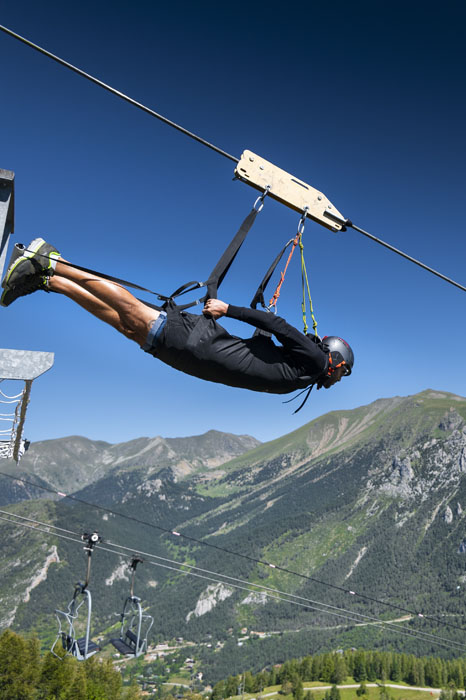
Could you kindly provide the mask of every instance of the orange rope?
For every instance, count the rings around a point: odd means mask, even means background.
[[[284,270],[280,274],[280,279],[278,283],[275,291],[269,302],[269,309],[276,306],[278,299],[280,295],[281,287],[284,281],[288,266],[290,262],[293,255],[294,251],[300,240],[302,235],[299,231],[293,241],[292,247],[287,260]]]

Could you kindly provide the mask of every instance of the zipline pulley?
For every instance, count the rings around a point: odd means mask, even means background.
[[[306,211],[306,216],[334,232],[344,230],[347,220],[328,199],[324,194],[298,178],[271,163],[249,150],[245,150],[242,155],[235,169],[235,177],[257,189],[263,192],[267,189],[267,194],[272,198],[300,213]]]

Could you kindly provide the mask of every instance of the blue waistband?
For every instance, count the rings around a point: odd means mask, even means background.
[[[167,315],[165,311],[161,311],[159,315],[152,323],[150,329],[146,338],[146,341],[142,348],[145,352],[151,352],[155,350],[157,345],[157,340],[167,320]]]

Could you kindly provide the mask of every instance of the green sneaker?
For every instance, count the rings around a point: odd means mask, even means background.
[[[56,249],[41,238],[36,238],[26,247],[20,243],[15,245],[9,261],[6,273],[2,282],[4,288],[8,287],[14,288],[20,279],[23,287],[25,276],[35,276],[39,274],[51,277],[54,273],[54,268],[60,255]]]
[[[47,276],[53,276],[55,267],[57,261],[60,257],[60,254],[55,247],[48,243],[47,244],[43,238],[36,238],[26,248],[23,253],[24,257],[31,260],[38,265],[41,272]]]
[[[0,306],[7,307],[14,301],[21,296],[25,296],[39,290],[48,292],[52,291],[48,287],[48,277],[37,273],[29,274],[29,269],[25,269],[24,275],[21,276],[17,275],[17,280],[14,285],[6,284],[0,298]],[[25,266],[23,261],[18,267],[20,272]]]

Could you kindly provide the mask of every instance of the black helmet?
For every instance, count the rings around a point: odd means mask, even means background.
[[[340,365],[340,363],[344,362],[347,376],[351,374],[354,363],[354,355],[352,350],[348,343],[340,337],[334,336],[325,336],[322,340],[323,347],[330,352],[332,356],[332,366],[336,367]]]

